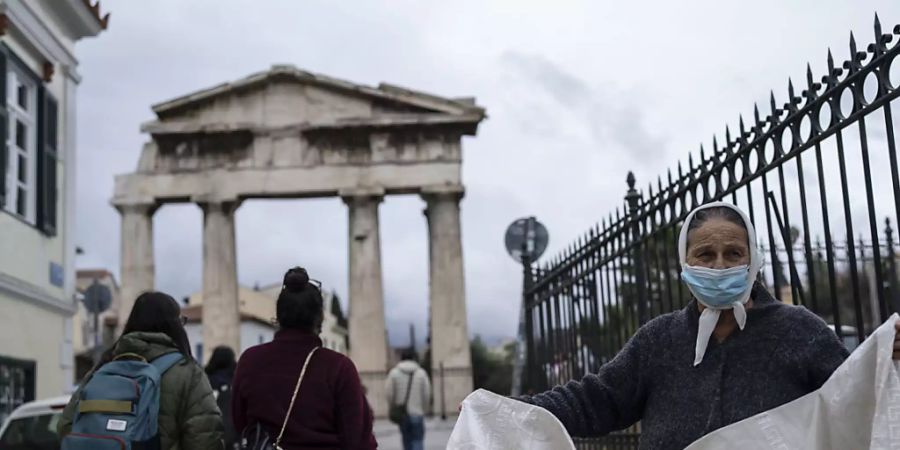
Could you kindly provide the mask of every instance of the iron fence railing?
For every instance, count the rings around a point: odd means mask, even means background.
[[[741,116],[735,134],[726,126],[723,141],[714,136],[710,153],[701,146],[696,160],[691,154],[687,163],[639,192],[634,175],[629,173],[624,204],[545,264],[527,269],[523,296],[527,362],[523,377],[526,391],[540,391],[596,370],[613,357],[638,327],[654,316],[685,307],[691,297],[680,282],[676,240],[680,225],[692,208],[711,201],[730,201],[749,214],[767,254],[764,282],[779,300],[802,304],[827,320],[840,333],[861,340],[893,311],[900,311],[895,255],[898,246],[889,223],[900,218],[900,189],[892,103],[900,94],[900,45],[891,45],[894,35],[900,35],[900,25],[884,34],[876,16],[874,42],[861,52],[851,34],[849,59],[838,68],[829,49],[826,74],[818,82],[807,65],[806,86],[798,95],[793,82],[789,80],[787,101],[780,106],[772,92],[766,116],[755,106],[749,127]],[[601,441],[580,441],[580,448],[636,448],[636,433],[608,437]]]

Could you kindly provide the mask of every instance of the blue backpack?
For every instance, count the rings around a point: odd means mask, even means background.
[[[148,363],[145,359],[135,360],[125,360],[120,358],[140,358],[139,354],[124,354],[99,368],[78,394],[76,410],[73,419],[72,432],[62,440],[61,450],[159,450],[158,422],[160,388],[160,379],[167,370],[183,359],[183,355],[177,351],[159,357]]]

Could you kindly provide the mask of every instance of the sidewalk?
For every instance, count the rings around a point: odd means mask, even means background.
[[[444,450],[451,434],[455,421],[455,417],[451,417],[444,421],[439,418],[426,418],[425,450]],[[387,420],[376,420],[373,428],[375,436],[378,442],[378,448],[385,450],[402,450],[402,440],[398,427],[394,424]]]

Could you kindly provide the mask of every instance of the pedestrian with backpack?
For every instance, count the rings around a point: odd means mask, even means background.
[[[144,449],[177,450],[221,450],[223,446],[223,425],[212,389],[201,367],[193,360],[178,303],[168,294],[148,291],[137,298],[121,336],[112,348],[105,353],[96,367],[86,377],[65,408],[57,428],[62,440],[61,450],[137,450]]]
[[[276,305],[278,329],[272,342],[252,347],[241,354],[232,385],[232,414],[235,430],[241,434],[242,449],[269,450],[331,449],[364,450],[375,449],[377,445],[372,431],[373,415],[364,395],[359,375],[352,361],[342,354],[323,348],[319,335],[324,317],[324,309],[320,283],[310,279],[305,269],[296,267],[287,271]]]
[[[214,349],[209,361],[204,369],[212,387],[218,407],[222,414],[224,425],[225,446],[226,450],[238,450],[238,438],[232,423],[231,404],[232,395],[231,386],[237,362],[234,351],[228,346],[219,346]]]
[[[402,351],[401,360],[389,373],[386,382],[387,401],[390,406],[390,420],[399,426],[403,442],[404,450],[423,450],[425,430],[424,423],[424,416],[429,407],[431,398],[431,388],[428,375],[418,363],[416,352],[412,348]]]

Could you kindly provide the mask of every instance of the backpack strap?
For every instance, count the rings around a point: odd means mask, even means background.
[[[164,374],[164,373],[184,358],[182,354],[176,351],[160,356],[153,360],[150,364],[152,365],[159,371],[160,375]]]

